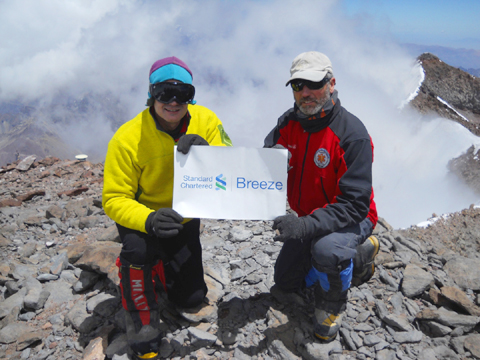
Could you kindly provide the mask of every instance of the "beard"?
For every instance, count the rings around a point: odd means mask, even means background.
[[[307,98],[303,98],[296,102],[296,103],[298,107],[302,113],[308,116],[311,116],[316,114],[321,110],[324,105],[331,97],[330,90],[330,86],[328,85],[326,89],[325,94],[322,98],[318,99],[311,97]],[[310,105],[305,105],[306,102],[313,102],[314,104],[315,105],[309,104]]]

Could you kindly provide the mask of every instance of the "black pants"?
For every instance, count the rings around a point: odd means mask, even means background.
[[[145,233],[123,227],[117,223],[118,230],[123,245],[120,255],[120,263],[124,266],[138,267],[150,272],[154,269],[158,274],[159,261],[163,262],[163,268],[165,277],[164,284],[169,300],[181,307],[190,308],[201,304],[207,292],[207,287],[204,280],[202,260],[202,251],[199,236],[200,219],[194,219],[184,224],[182,231],[177,236],[164,239],[152,237]],[[156,290],[149,284],[145,284],[145,297],[150,298],[156,295],[149,293]],[[124,297],[123,301],[130,302],[130,297]]]
[[[274,279],[276,284],[285,291],[294,291],[305,286],[305,278],[312,268],[312,258],[316,269],[320,272],[328,275],[324,278],[328,281],[333,277],[341,283],[340,273],[350,262],[356,256],[356,247],[362,244],[372,233],[372,223],[367,218],[360,223],[319,238],[301,241],[289,239],[285,242],[276,261]],[[339,295],[331,293],[330,295],[335,299]]]

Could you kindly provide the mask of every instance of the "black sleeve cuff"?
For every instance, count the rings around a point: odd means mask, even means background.
[[[151,212],[147,218],[145,225],[145,228],[148,234],[148,235],[152,236],[156,236],[153,230],[153,219],[155,215],[155,212]]]

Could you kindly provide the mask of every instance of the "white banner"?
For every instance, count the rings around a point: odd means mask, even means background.
[[[204,218],[250,220],[271,220],[286,213],[287,157],[287,150],[283,149],[201,146],[192,146],[186,156],[175,149],[174,174],[173,209],[186,218]]]

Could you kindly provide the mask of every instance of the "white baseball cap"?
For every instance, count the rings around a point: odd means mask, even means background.
[[[314,82],[320,82],[325,77],[327,73],[331,73],[333,76],[333,68],[330,59],[322,53],[314,51],[301,53],[293,60],[290,71],[291,76],[289,80],[287,81],[286,86],[294,79],[302,79]]]

